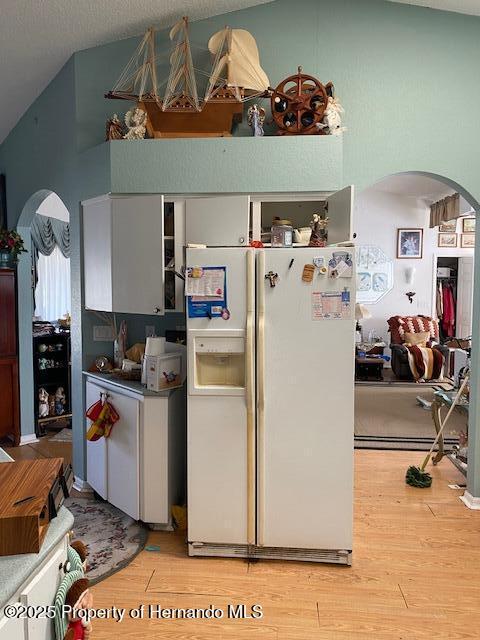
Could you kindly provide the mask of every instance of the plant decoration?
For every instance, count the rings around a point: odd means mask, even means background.
[[[27,251],[24,247],[24,243],[22,237],[14,230],[0,229],[0,253],[5,254],[10,258],[10,260],[16,261],[19,254]]]

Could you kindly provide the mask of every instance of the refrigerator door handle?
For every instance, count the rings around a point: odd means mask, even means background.
[[[247,268],[247,301],[246,334],[246,393],[247,415],[247,540],[249,545],[255,545],[255,475],[256,471],[255,458],[255,381],[254,341],[255,321],[254,313],[255,305],[255,258],[253,249],[246,252]]]
[[[264,543],[264,520],[265,498],[265,474],[264,470],[265,462],[265,382],[264,378],[265,372],[265,345],[264,341],[265,325],[265,255],[264,251],[258,251],[257,278],[257,390],[257,399],[258,403],[257,418],[257,544],[262,547]]]

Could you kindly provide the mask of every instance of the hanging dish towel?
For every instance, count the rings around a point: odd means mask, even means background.
[[[119,420],[119,415],[111,403],[106,400],[105,401],[99,400],[86,410],[86,417],[90,419],[92,423],[86,435],[87,440],[91,441],[95,441],[103,437],[109,438],[114,424]]]

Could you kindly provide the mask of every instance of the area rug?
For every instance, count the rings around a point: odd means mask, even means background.
[[[436,435],[431,413],[420,406],[416,398],[420,396],[430,402],[433,398],[433,389],[419,385],[412,387],[392,386],[381,387],[355,386],[355,448],[417,450],[428,451]],[[452,414],[445,429],[445,447],[449,451],[453,444],[458,444],[458,433],[466,429],[467,417],[456,409]]]
[[[148,534],[147,528],[107,502],[98,501],[93,498],[70,498],[65,501],[65,506],[70,510],[74,517],[74,539],[81,539],[88,546],[88,579],[94,584],[118,571],[130,563],[133,558],[144,548]]]
[[[70,428],[63,428],[63,429],[53,436],[49,438],[48,437],[49,441],[54,442],[72,442],[73,439],[72,434],[72,429]]]

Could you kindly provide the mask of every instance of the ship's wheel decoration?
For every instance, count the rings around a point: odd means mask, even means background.
[[[330,81],[326,86],[314,77],[303,73],[302,67],[298,67],[298,73],[288,77],[277,86],[271,95],[271,108],[273,119],[279,130],[278,134],[324,134],[323,129],[316,125],[321,125],[328,102],[328,97],[333,95],[333,85]]]

